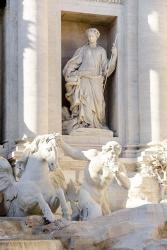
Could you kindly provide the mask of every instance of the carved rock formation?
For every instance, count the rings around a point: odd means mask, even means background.
[[[103,249],[112,250],[152,250],[167,249],[167,204],[160,204],[154,205],[151,204],[131,209],[126,209],[115,212],[110,216],[100,217],[90,221],[80,222],[69,222],[68,226],[60,230],[57,230],[56,223],[52,223],[44,226],[40,216],[33,216],[26,218],[14,218],[16,219],[4,218],[0,218],[0,239],[11,240],[52,240],[60,240],[54,243],[59,245],[63,249],[102,250]],[[52,250],[52,247],[48,248]]]

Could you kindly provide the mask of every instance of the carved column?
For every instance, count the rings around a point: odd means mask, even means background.
[[[49,62],[48,60],[49,66],[49,100],[49,113],[48,117],[49,123],[49,132],[51,132],[55,131],[61,133],[62,129],[62,81],[61,54],[61,17],[60,2],[62,1],[49,1],[48,8],[48,16],[49,28],[48,32],[49,46],[48,51],[49,49]]]
[[[126,134],[127,150],[126,152],[127,156],[131,156],[135,155],[135,150],[137,146],[139,143],[139,119],[138,96],[138,42],[138,0],[128,0],[127,2],[126,0],[125,11],[126,18],[125,23],[126,31],[125,35],[126,43],[126,50],[125,48],[126,58],[125,68],[126,74],[125,72],[126,78],[126,86],[127,93],[126,97],[127,103],[127,121]]]
[[[18,76],[19,88],[18,92],[19,118],[19,137],[22,138],[23,136],[32,137],[38,134],[48,133],[48,9],[47,7],[48,1],[46,0],[39,1],[35,0],[20,0],[18,8],[18,56],[19,54],[18,63]]]
[[[9,143],[10,147],[13,147],[15,141],[18,136],[18,73],[18,29],[17,24],[18,4],[17,6],[18,1],[8,0],[7,5],[5,9],[4,22],[4,43],[5,47],[4,60],[5,65],[4,74],[4,83],[3,106],[3,116],[4,122],[3,127],[4,125],[3,132],[3,139]]]
[[[4,67],[3,62],[3,51],[2,53],[3,49],[2,50],[3,46],[3,12],[0,8],[0,145],[2,141],[2,136],[3,120],[3,109],[2,111],[3,103],[3,75],[2,77]]]
[[[166,30],[167,18],[167,2],[162,0],[139,0],[139,24],[138,28],[139,32],[139,90],[140,101],[139,99],[140,107],[140,143],[145,144],[149,142],[156,142],[163,139],[167,138],[167,105],[166,107],[167,99],[167,34]]]

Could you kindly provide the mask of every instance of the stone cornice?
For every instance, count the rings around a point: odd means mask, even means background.
[[[122,4],[124,0],[86,0],[84,1],[94,2],[98,2],[110,4]]]

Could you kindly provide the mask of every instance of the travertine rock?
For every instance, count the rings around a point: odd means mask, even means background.
[[[126,209],[115,212],[110,216],[99,217],[93,220],[82,222],[72,222],[66,227],[58,231],[55,222],[48,225],[43,225],[41,222],[41,217],[33,216],[29,219],[25,218],[14,218],[16,219],[4,218],[0,218],[0,239],[31,240],[39,239],[44,240],[50,239],[51,240],[57,239],[61,241],[65,249],[88,250],[100,250],[104,249],[111,250],[163,250],[167,249],[167,204],[156,204],[158,205],[148,204],[137,208]]]
[[[56,240],[39,240],[27,241],[23,240],[25,241],[4,241],[0,243],[0,250],[6,250],[11,249],[24,250],[22,249],[31,250],[62,250],[64,249],[60,241]]]

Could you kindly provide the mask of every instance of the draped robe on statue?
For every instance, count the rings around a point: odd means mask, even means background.
[[[105,76],[108,72],[108,77],[114,70],[116,65],[108,65],[108,61],[107,56],[105,49],[99,46],[93,47],[86,45],[77,50],[74,55],[67,63],[63,71],[64,76],[66,81],[66,97],[70,104],[70,109],[73,117],[77,117],[77,122],[80,127],[86,126],[96,128],[102,128],[105,124],[105,105],[103,85]]]

